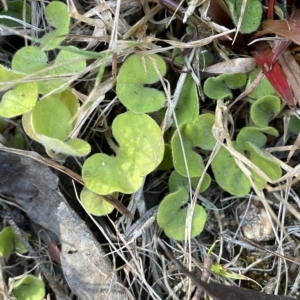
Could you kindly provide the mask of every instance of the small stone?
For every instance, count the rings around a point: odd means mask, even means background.
[[[269,220],[268,216],[264,207],[260,206],[260,204],[255,204],[252,201],[245,215],[244,215],[247,208],[247,203],[245,203],[239,207],[239,213],[240,219],[242,223],[242,229],[244,236],[248,239],[256,242],[267,241],[274,239],[274,235],[270,220]]]

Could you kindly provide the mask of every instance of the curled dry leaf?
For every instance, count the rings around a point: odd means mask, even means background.
[[[256,64],[255,59],[251,58],[236,58],[238,59],[234,59],[215,64],[211,66],[206,67],[203,71],[203,72],[216,74],[220,74],[229,73],[229,74],[236,73],[246,73],[250,72],[255,68]]]

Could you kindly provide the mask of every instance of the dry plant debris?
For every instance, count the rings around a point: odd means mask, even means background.
[[[161,0],[144,1],[132,0],[76,0],[42,2],[1,0],[0,25],[1,43],[0,64],[0,153],[1,231],[9,223],[20,239],[8,237],[8,230],[0,232],[1,269],[0,276],[0,294],[3,299],[28,299],[19,297],[20,281],[28,273],[45,286],[45,299],[259,299],[287,299],[300,298],[299,237],[300,226],[299,171],[299,81],[300,9],[296,1],[222,0],[195,0],[189,1]],[[17,245],[21,241],[26,246],[7,250],[3,242],[4,235]],[[30,234],[27,242],[21,230]]]

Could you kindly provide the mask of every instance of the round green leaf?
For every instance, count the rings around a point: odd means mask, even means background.
[[[163,228],[167,236],[176,240],[185,240],[185,232],[187,212],[188,210],[186,206],[189,198],[189,194],[183,186],[179,190],[173,193],[166,196],[160,204],[157,216],[157,220],[159,227]],[[193,212],[191,228],[191,238],[201,233],[204,227],[207,218],[205,210],[199,205],[196,205]]]
[[[5,258],[9,257],[14,250],[22,254],[28,252],[28,251],[10,226],[3,229],[0,234],[0,256]],[[25,234],[26,238],[27,238],[28,234],[27,237]]]
[[[6,91],[6,90],[11,88],[11,83],[4,84],[6,83],[4,82],[8,82],[19,79],[25,76],[24,75],[24,74],[19,73],[6,68],[0,64],[0,91]]]
[[[43,281],[40,280],[36,277],[31,275],[27,275],[20,280],[15,283],[13,289],[13,294],[16,298],[18,300],[40,300],[44,297],[45,293],[45,287]]]
[[[204,166],[201,155],[198,154],[194,151],[196,147],[201,148],[205,150],[212,150],[216,142],[212,134],[211,130],[215,119],[214,115],[210,114],[203,114],[198,117],[192,124],[184,124],[179,128],[182,140],[183,148],[180,141],[179,134],[178,130],[174,133],[171,141],[172,152],[173,158],[173,164],[177,172],[183,176],[187,177],[189,175],[192,177],[197,177],[202,175],[204,168]],[[189,172],[187,172],[183,152],[185,155]]]
[[[84,187],[81,192],[80,197],[82,203],[88,212],[96,216],[100,216],[109,214],[110,213],[114,210],[114,206],[112,205],[108,202],[104,200],[103,196],[102,196],[91,191],[85,187]]]
[[[51,97],[38,102],[37,103],[32,112],[32,124],[34,129],[37,134],[43,135],[50,138],[54,138],[58,140],[63,141],[67,139],[69,134],[72,130],[72,126],[71,122],[72,116],[67,106],[60,100],[56,98]]]
[[[237,89],[243,87],[246,83],[246,78],[247,78],[246,74],[242,73],[236,73],[234,74],[224,74],[220,75],[217,77],[211,77],[206,80],[204,84],[204,91],[205,95],[212,99],[217,100],[223,99],[226,98],[232,98],[232,94],[231,89]]]
[[[177,105],[175,109],[175,111],[177,119],[179,125],[186,123],[191,123],[196,119],[199,114],[199,103],[197,89],[196,85],[194,81],[190,75],[188,75],[184,83]],[[175,125],[173,122],[173,126]]]
[[[236,140],[238,147],[244,150],[248,150],[247,147],[247,143],[249,142],[255,145],[260,148],[261,148],[265,145],[267,141],[267,137],[263,134],[259,128],[251,127],[243,127],[239,133],[238,134]]]
[[[118,96],[123,105],[133,112],[138,113],[154,112],[160,109],[165,104],[165,96],[163,92],[156,89],[157,88],[145,87],[159,81],[166,73],[166,65],[163,59],[159,56],[155,54],[153,55],[143,56],[136,54],[134,54],[127,59],[123,64],[118,75],[116,90]]]
[[[73,50],[77,49],[71,46],[69,47],[65,47],[64,50],[60,51],[56,58],[54,65],[58,65],[54,68],[48,69],[47,58],[46,53],[34,46],[28,46],[20,49],[15,55],[12,62],[12,67],[14,71],[21,72],[27,74],[31,74],[45,69],[46,70],[38,74],[39,78],[44,76],[53,77],[54,78],[44,80],[39,80],[36,82],[40,94],[46,94],[51,92],[54,90],[58,93],[68,88],[70,84],[67,82],[71,79],[68,77],[62,77],[62,75],[72,75],[83,71],[86,66],[85,59],[81,53],[77,53]],[[59,79],[52,79],[57,77]]]
[[[252,104],[250,114],[251,114],[251,118],[256,125],[260,127],[264,127],[268,126],[269,118],[273,115],[279,113],[281,104],[280,99],[276,96],[266,96],[257,100]]]
[[[248,94],[248,98],[249,97],[253,99],[258,99],[265,96],[271,95],[275,95],[277,93],[276,92],[271,84],[265,76],[252,92]],[[247,84],[245,88],[249,88],[248,87],[257,76],[259,74],[260,70],[261,69],[255,68],[250,74],[249,72]]]
[[[164,151],[164,144],[161,131],[158,125],[147,115],[139,115],[131,112],[127,112],[117,116],[114,121],[112,127],[112,131],[115,138],[118,142],[120,147],[116,157],[112,157],[105,154],[96,154],[88,158],[83,165],[82,176],[87,188],[96,193],[104,195],[113,193],[117,191],[125,193],[132,193],[138,190],[143,181],[143,177],[150,173],[159,165],[162,160]]]
[[[46,7],[45,14],[47,19],[50,25],[56,29],[44,35],[40,40],[41,47],[43,47],[43,50],[51,50],[59,46],[61,42],[65,39],[64,35],[67,35],[69,31],[70,19],[67,6],[63,2],[53,1]]]
[[[247,0],[244,14],[242,17],[242,21],[240,29],[240,32],[244,34],[254,32],[259,26],[261,21],[263,9],[262,10],[262,5],[259,0]],[[229,10],[232,20],[236,27],[237,26],[238,26],[239,19],[241,14],[241,9],[244,1],[242,0],[225,0],[225,2]]]
[[[14,56],[12,60],[12,68],[14,71],[21,72],[27,74],[29,74],[34,73],[43,69],[47,67],[47,57],[45,53],[36,47],[34,46],[26,46],[17,51]]]
[[[16,116],[21,115],[27,112],[32,110],[36,103],[38,96],[38,90],[36,84],[33,82],[28,82],[26,83],[22,83],[15,85],[13,89],[9,91],[4,94],[0,103],[0,116],[7,118],[12,118]]]
[[[233,195],[240,196],[244,196],[248,194],[251,188],[251,184],[248,178],[238,166],[235,161],[230,152],[223,147],[221,147],[216,155],[213,160],[211,165],[215,178],[217,182],[223,189],[227,191]]]
[[[231,89],[235,89],[242,88],[246,83],[247,77],[245,73],[235,73],[231,74],[222,74],[218,76],[218,79],[224,81],[229,88]]]
[[[262,149],[261,149],[250,143],[248,144],[248,148],[250,151],[250,160],[262,171],[272,180],[276,180],[280,178],[282,174],[281,168],[279,164],[275,161],[271,154],[270,154]],[[252,170],[252,176],[256,183],[259,189],[263,189],[264,188],[266,184],[266,180],[260,177],[257,173]]]
[[[23,115],[22,119],[22,123],[24,130],[29,137],[38,142],[44,145],[46,149],[50,149],[62,154],[74,156],[85,156],[89,154],[91,150],[90,145],[86,141],[79,139],[72,139],[65,141],[61,141],[55,138],[51,138],[44,135],[38,134],[32,124],[32,111]]]
[[[213,77],[211,77],[207,79],[204,84],[204,92],[206,96],[212,99],[217,100],[228,98],[232,98],[232,94],[231,91],[227,85],[222,81],[217,78]]]

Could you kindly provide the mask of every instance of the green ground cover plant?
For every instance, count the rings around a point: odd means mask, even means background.
[[[157,186],[161,189],[155,215],[158,227],[157,232],[172,244],[181,243],[188,250],[187,242],[201,237],[213,213],[217,214],[225,208],[211,200],[203,200],[205,193],[211,193],[214,185],[225,194],[236,199],[242,199],[255,191],[260,200],[266,188],[281,182],[287,172],[294,173],[268,149],[278,141],[283,131],[289,136],[299,134],[299,119],[294,95],[285,77],[278,83],[287,83],[279,90],[275,80],[284,73],[278,73],[278,62],[269,45],[258,40],[254,49],[250,44],[238,53],[234,54],[235,49],[225,50],[226,44],[222,38],[255,40],[256,36],[248,35],[264,29],[262,22],[264,8],[260,0],[226,0],[219,3],[236,30],[224,34],[220,27],[205,28],[207,22],[212,24],[204,9],[198,14],[192,14],[186,27],[182,31],[192,39],[185,42],[179,40],[172,31],[167,31],[168,41],[152,36],[145,37],[147,29],[143,28],[143,22],[138,22],[128,32],[124,19],[120,19],[119,28],[122,42],[113,47],[112,39],[108,50],[104,46],[98,47],[97,42],[88,39],[86,48],[73,42],[70,28],[84,22],[95,27],[100,41],[105,40],[107,32],[113,36],[110,20],[106,20],[107,28],[88,16],[81,15],[62,2],[52,1],[46,5],[44,16],[50,30],[37,37],[29,38],[30,45],[26,45],[15,51],[10,66],[0,65],[0,90],[2,97],[0,104],[0,134],[7,138],[6,142],[15,148],[26,149],[28,141],[41,145],[49,157],[58,164],[73,159],[79,167],[77,182],[84,184],[79,191],[79,200],[87,213],[99,217],[108,215],[116,219],[116,208],[127,206],[138,211],[133,217],[146,212],[148,204],[143,194],[146,187],[163,176]],[[235,56],[252,54],[258,66],[250,71],[235,70],[230,73],[212,74],[206,71],[206,67],[220,59],[229,61]],[[32,275],[27,275],[12,285],[12,293],[18,299],[39,299],[45,295],[44,282]],[[9,226],[0,232],[0,255],[7,259],[16,251],[22,254],[26,252]],[[0,16],[9,16],[31,23],[31,8],[26,4],[26,14],[22,1],[9,1],[8,12],[2,11]],[[236,278],[235,273],[227,272],[219,261],[209,267],[214,273],[226,278],[247,279],[243,274]],[[156,5],[159,10],[165,6],[180,19],[186,11],[173,11],[173,1],[161,1]],[[4,17],[2,25],[14,27],[18,22]],[[289,120],[283,130],[276,126],[284,117]],[[121,241],[127,248],[126,229],[124,224]],[[273,50],[283,52],[290,46],[285,44]],[[220,36],[208,41],[215,29],[219,31]],[[266,76],[252,88],[253,83],[262,73]],[[278,18],[284,13],[282,7],[277,6]],[[221,228],[222,222],[220,217],[216,223]],[[292,22],[297,10],[293,7]],[[206,47],[203,52],[195,51],[201,47]],[[71,15],[79,21],[72,23]],[[141,199],[145,202],[143,206],[137,201]],[[194,43],[202,39],[201,46]],[[194,60],[188,57],[194,52]],[[165,43],[171,47],[164,50]],[[242,94],[239,102],[234,101]],[[202,25],[198,18],[205,20]],[[159,27],[156,33],[159,37]]]

